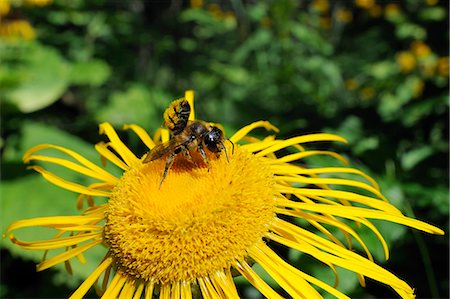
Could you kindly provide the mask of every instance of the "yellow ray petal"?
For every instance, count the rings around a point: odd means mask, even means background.
[[[328,190],[316,189],[300,188],[288,187],[281,185],[276,185],[280,193],[289,193],[297,195],[312,196],[321,196],[347,200],[354,202],[360,203],[370,207],[394,214],[402,215],[400,211],[390,203],[374,198],[367,196],[362,195],[351,192],[336,190]]]
[[[145,299],[151,299],[153,295],[154,285],[154,283],[152,282],[147,282],[145,288]]]
[[[342,167],[335,167],[313,168],[305,168],[290,164],[280,165],[272,164],[271,168],[275,174],[283,175],[290,174],[308,175],[315,174],[337,174],[344,173],[355,174],[360,176],[364,178],[375,188],[379,190],[379,187],[375,180],[368,175],[358,169]]]
[[[262,253],[266,255],[268,259],[274,262],[279,265],[283,265],[286,269],[294,274],[294,275],[299,276],[307,282],[309,281],[322,288],[334,296],[338,298],[349,298],[349,297],[321,281],[295,268],[286,262],[282,259],[265,244],[261,244],[260,248]],[[320,294],[313,292],[317,297],[317,295],[321,298]],[[310,289],[314,290],[313,288]]]
[[[121,141],[116,132],[110,124],[106,122],[100,124],[99,127],[100,134],[106,134],[110,141],[111,146],[122,158],[127,165],[133,165],[131,164],[136,163],[139,161],[136,156],[132,153],[126,145]]]
[[[164,285],[160,285],[160,292],[159,299],[171,299],[170,296],[170,284],[162,284]]]
[[[280,236],[271,235],[270,238],[275,241],[286,246],[293,248],[311,255],[320,260],[329,262],[354,272],[371,278],[392,287],[398,292],[406,292],[410,296],[406,298],[412,298],[413,290],[411,287],[388,271],[377,265],[369,260],[365,259],[359,255],[348,250],[341,248],[333,243],[323,239],[320,241],[327,244],[330,248],[334,246],[333,254],[330,254],[316,250],[312,252],[306,245],[298,241],[294,242],[286,239]],[[313,235],[316,239],[321,237]],[[340,258],[344,256],[347,258]]]
[[[311,134],[300,136],[295,137],[284,140],[278,144],[272,146],[262,151],[255,154],[257,156],[264,156],[268,154],[293,145],[305,143],[323,141],[336,141],[346,143],[347,141],[343,138],[337,135],[322,133],[317,134]]]
[[[67,168],[74,171],[96,179],[113,184],[119,180],[117,178],[108,173],[108,175],[104,175],[104,173],[99,173],[77,164],[67,160],[59,158],[50,157],[39,155],[32,155],[28,157],[28,161],[34,160],[48,162],[66,167]]]
[[[107,258],[92,272],[88,278],[84,280],[84,281],[78,288],[70,297],[69,299],[81,299],[88,292],[91,287],[103,272],[107,268],[112,264],[112,258]]]
[[[122,288],[126,280],[126,276],[122,275],[122,273],[117,271],[106,291],[101,298],[104,299],[113,298],[117,298],[117,296]]]
[[[267,248],[265,244],[260,244],[260,243],[250,249],[249,253],[250,257],[254,259],[258,264],[262,266],[267,273],[291,296],[295,298],[303,298],[307,299],[316,298],[322,298],[319,293],[296,272],[295,269],[280,258],[275,254],[269,254],[270,249]]]
[[[89,243],[79,246],[76,247],[63,253],[53,257],[38,264],[37,267],[37,271],[42,271],[51,267],[55,265],[63,262],[70,259],[91,248],[99,244],[101,244],[102,240],[96,240]]]
[[[309,151],[305,151],[297,153],[291,154],[275,159],[269,159],[269,163],[275,164],[288,163],[293,161],[297,161],[304,158],[312,156],[321,155],[327,155],[333,157],[338,160],[342,163],[344,164],[348,164],[348,161],[342,156],[334,152],[330,151],[311,150]]]
[[[154,146],[155,148],[155,143],[146,131],[141,127],[135,124],[125,124],[123,127],[124,131],[125,130],[131,129],[136,134],[149,149],[152,149]]]
[[[220,299],[220,297],[210,284],[207,284],[203,278],[197,278],[198,283],[200,287],[201,292],[204,299],[205,298]]]
[[[191,112],[190,110],[189,120],[195,120],[195,113],[194,96],[194,91],[192,90],[186,90],[185,93],[184,97],[188,102],[190,106]]]
[[[251,131],[255,129],[256,128],[262,127],[266,129],[267,131],[272,130],[279,133],[279,129],[267,121],[257,121],[242,128],[235,133],[230,139],[233,143],[237,143],[239,141]]]
[[[111,151],[108,149],[109,143],[100,142],[95,145],[95,148],[100,155],[108,160],[120,168],[124,170],[126,170],[130,167],[127,165]]]
[[[270,140],[266,141],[262,141],[257,143],[253,143],[240,145],[242,148],[249,152],[254,153],[262,150],[274,145],[278,144],[283,141],[281,140]],[[277,160],[271,157],[267,157],[267,163],[271,163],[274,161],[276,161]]]
[[[319,178],[321,177],[314,178],[310,178],[298,175],[294,176],[286,176],[280,175],[282,176],[275,176],[275,181],[295,182],[308,185],[308,184],[315,185],[335,185],[350,186],[359,188],[367,191],[386,201],[388,200],[383,196],[379,190],[365,183],[357,181],[347,179],[333,178]]]
[[[85,186],[81,185],[65,180],[46,170],[39,166],[30,166],[29,169],[32,169],[38,172],[48,181],[58,186],[71,191],[88,195],[95,196],[109,197],[111,193],[107,192],[93,189],[91,189]]]
[[[365,208],[355,207],[351,206],[333,205],[333,206],[321,204],[311,204],[292,202],[287,202],[282,204],[287,207],[318,212],[318,213],[329,214],[345,218],[352,217],[361,217],[365,218],[385,220],[418,229],[428,233],[434,234],[443,235],[444,231],[432,225],[426,223],[419,220],[407,217],[401,214],[395,213],[394,214],[383,211],[373,210]]]
[[[65,153],[73,158],[89,169],[96,173],[100,176],[104,178],[104,181],[111,182],[116,182],[117,178],[100,167],[91,162],[79,154],[71,150],[62,147],[49,144],[40,144],[42,145],[35,146],[30,149],[24,154],[23,159],[24,163],[28,163],[31,159],[33,153],[44,149],[51,148],[58,150]],[[65,164],[60,164],[63,165]]]
[[[51,217],[44,217],[21,220],[16,221],[9,225],[9,226],[4,234],[8,234],[13,231],[21,228],[37,226],[53,228],[62,229],[66,227],[79,227],[81,228],[85,225],[93,221],[97,221],[102,220],[97,217],[85,216],[53,216]],[[93,227],[97,229],[102,227],[101,226],[93,226],[88,229],[93,231]],[[84,230],[83,228],[79,230]]]
[[[181,282],[181,299],[192,299],[192,297],[191,284],[188,282],[183,282],[185,281]]]
[[[145,283],[143,282],[139,282],[137,287],[133,296],[133,299],[140,299],[143,291],[144,289]]]
[[[298,217],[302,219],[310,219],[333,226],[349,234],[356,239],[366,253],[369,259],[373,261],[373,258],[367,246],[364,242],[354,230],[349,226],[337,220],[333,217],[316,214],[312,214],[297,210],[290,210],[282,208],[276,208],[276,213],[278,213],[290,216]],[[385,255],[389,254],[386,246]]]
[[[128,279],[126,280],[122,289],[120,292],[119,297],[119,299],[131,299],[133,295],[135,288],[137,280],[133,278],[132,279]]]
[[[226,274],[221,271],[218,271],[211,276],[211,280],[213,283],[216,289],[221,289],[225,295],[226,298],[239,298],[234,282],[227,277]]]
[[[257,289],[267,298],[276,299],[283,299],[283,297],[281,296],[272,289],[264,280],[260,278],[258,274],[254,272],[250,266],[244,261],[240,262],[236,261],[236,262],[234,267]]]
[[[180,284],[180,282],[175,282],[171,284],[171,288],[170,297],[172,299],[180,299],[181,295]]]
[[[162,128],[161,131],[161,142],[164,142],[162,143],[169,141],[170,137],[170,133],[168,129],[166,129]]]
[[[18,240],[11,233],[10,237],[11,241],[17,245],[25,249],[32,250],[46,250],[59,248],[64,247],[72,246],[83,242],[89,240],[98,238],[102,236],[102,232],[96,232],[94,233],[89,233],[72,236],[68,237],[49,240],[41,241],[26,242]]]

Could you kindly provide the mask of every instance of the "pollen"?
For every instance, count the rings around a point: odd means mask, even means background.
[[[242,261],[248,255],[248,251],[266,235],[275,216],[275,200],[273,175],[262,158],[257,157],[236,145],[234,151],[228,150],[228,159],[223,155],[216,159],[210,159],[208,165],[195,163],[180,155],[175,160],[163,184],[159,186],[165,163],[164,157],[148,163],[137,163],[126,171],[112,192],[105,218],[104,237],[119,268],[125,273],[136,278],[163,284],[183,281],[191,282],[200,277],[206,277],[218,271],[230,268],[236,261]]]

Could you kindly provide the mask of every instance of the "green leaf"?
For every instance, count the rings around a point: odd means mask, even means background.
[[[109,78],[111,74],[111,70],[108,64],[101,60],[96,59],[88,61],[75,63],[72,68],[70,75],[70,79],[72,83],[80,85],[100,86],[102,84]]]
[[[416,148],[408,152],[403,154],[401,158],[401,164],[403,169],[407,171],[412,169],[413,168],[422,161],[431,156],[434,152],[433,148],[430,146],[425,145],[418,148]]]
[[[108,100],[108,104],[100,108],[96,113],[96,119],[100,122],[107,121],[116,126],[121,127],[125,124],[135,123],[147,128],[157,128],[161,126],[163,122],[162,115],[168,104],[173,98],[173,97],[162,91],[157,89],[152,89],[140,84],[134,84],[123,92],[118,92],[112,93]]]
[[[16,58],[21,59],[20,63],[11,70],[11,76],[15,76],[19,78],[16,85],[13,86],[5,92],[4,96],[6,100],[15,106],[22,112],[27,113],[42,109],[50,105],[59,99],[65,91],[69,84],[70,66],[58,52],[54,49],[36,44],[28,44],[28,46],[22,46],[16,50],[18,54]],[[19,54],[25,51],[27,55]],[[9,63],[7,61],[2,63]]]
[[[419,18],[420,18],[425,21],[439,21],[443,20],[447,16],[447,12],[443,7],[437,6],[436,7],[432,7],[421,9],[419,12]]]

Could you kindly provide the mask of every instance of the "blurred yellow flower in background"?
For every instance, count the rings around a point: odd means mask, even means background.
[[[10,4],[9,0],[4,0],[0,1],[0,17],[2,17],[6,15],[10,12],[11,8],[11,4]]]
[[[446,57],[440,57],[437,62],[437,66],[438,74],[442,76],[448,77],[449,75],[449,58],[448,56]]]
[[[43,7],[49,5],[53,3],[53,0],[25,0],[24,3],[26,5],[32,6],[36,6]]]
[[[410,52],[408,51],[401,51],[403,52],[399,52],[396,56],[396,62],[399,66],[402,73],[408,73],[415,69],[417,62],[416,64],[416,60],[415,56]]]
[[[375,5],[375,0],[355,0],[356,7],[357,6],[365,9],[369,9]]]
[[[424,58],[430,55],[432,52],[429,46],[421,41],[414,41],[410,46],[411,51],[419,58]]]
[[[345,8],[341,8],[336,11],[336,20],[342,23],[346,23],[351,22],[353,18],[353,14],[351,10]]]
[[[0,22],[0,37],[9,40],[14,40],[19,39],[30,40],[35,39],[36,35],[35,31],[31,24],[27,20],[17,19],[15,20],[8,20]]]

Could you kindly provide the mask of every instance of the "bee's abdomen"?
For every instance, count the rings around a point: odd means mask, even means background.
[[[175,135],[180,134],[185,128],[187,124],[190,113],[190,106],[187,100],[183,98],[178,100],[173,101],[170,105],[166,110],[164,114],[164,118],[166,127]]]

